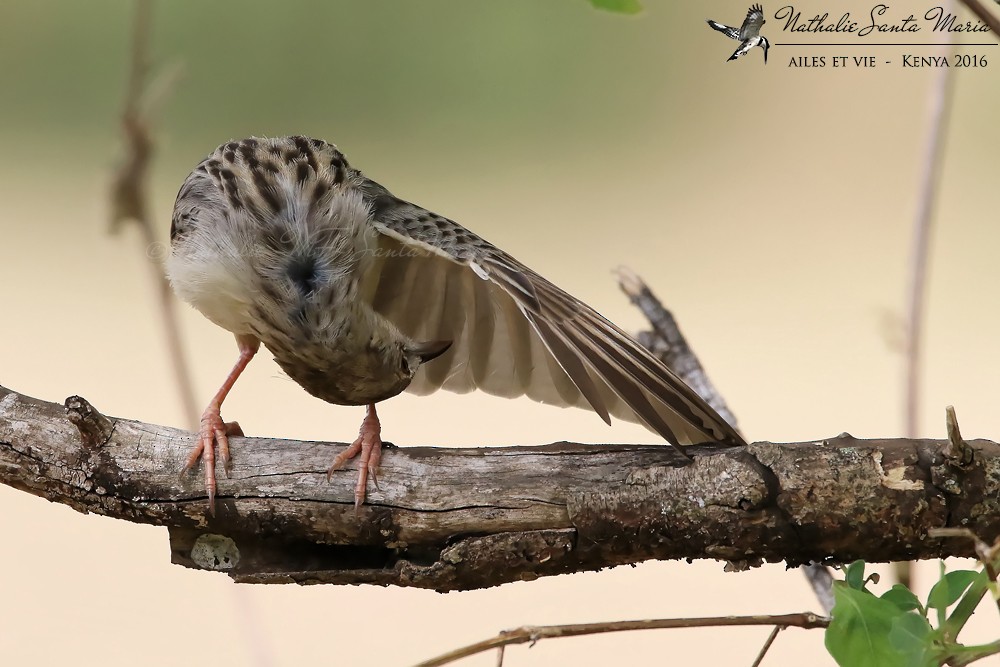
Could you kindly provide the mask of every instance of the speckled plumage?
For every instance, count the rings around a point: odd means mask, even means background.
[[[742,442],[733,429],[657,359],[609,321],[494,246],[453,221],[399,199],[354,168],[333,145],[303,136],[274,139],[251,138],[224,144],[194,169],[179,191],[171,228],[172,253],[166,269],[176,293],[216,323],[238,336],[242,360],[203,417],[202,441],[196,454],[211,447],[220,430],[219,406],[234,381],[261,341],[289,376],[311,393],[334,404],[369,405],[369,437],[375,430],[374,404],[406,389],[423,394],[440,388],[462,392],[477,388],[503,396],[525,395],[550,404],[590,408],[609,421],[610,415],[643,423],[676,445],[707,441]]]
[[[250,139],[223,145],[192,172],[179,193],[170,237],[174,248],[167,272],[177,293],[219,325],[238,335],[252,335],[268,348],[284,371],[313,395],[335,404],[362,405],[392,397],[405,389],[413,373],[404,358],[409,357],[415,371],[420,362],[407,350],[412,342],[358,300],[359,280],[370,271],[377,249],[377,234],[367,222],[368,208],[359,190],[360,179],[333,146],[298,137],[283,141]]]

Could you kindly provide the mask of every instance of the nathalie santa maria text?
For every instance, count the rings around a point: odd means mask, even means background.
[[[990,31],[989,26],[982,22],[959,21],[956,15],[946,11],[940,6],[929,8],[920,19],[911,14],[894,18],[890,14],[890,6],[885,4],[874,5],[867,16],[855,18],[849,11],[843,13],[838,19],[832,19],[829,12],[803,19],[801,11],[796,10],[793,5],[786,5],[775,12],[775,19],[786,21],[782,31],[797,33],[850,33],[862,38],[873,34],[896,33],[916,33],[926,27],[935,32],[958,32],[981,33]]]

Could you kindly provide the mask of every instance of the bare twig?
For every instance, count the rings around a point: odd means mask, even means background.
[[[121,120],[126,155],[113,178],[111,197],[111,229],[114,233],[126,222],[134,222],[139,230],[144,254],[149,260],[148,264],[162,323],[168,355],[174,375],[186,424],[197,425],[199,417],[191,375],[186,360],[174,299],[161,267],[163,245],[158,242],[148,204],[148,187],[150,162],[154,147],[148,116],[148,101],[146,81],[149,68],[149,46],[152,9],[152,0],[136,0],[136,10],[133,27],[130,68]],[[161,97],[164,93],[165,85],[158,90]]]
[[[693,389],[734,429],[738,428],[736,417],[709,379],[700,362],[681,332],[672,314],[666,309],[641,278],[629,268],[622,266],[616,270],[620,288],[643,313],[653,327],[652,333],[643,332],[639,336],[639,341],[650,350],[687,384]]]
[[[141,101],[148,65],[147,45],[149,40],[152,0],[137,0],[133,26],[130,67],[123,110],[121,119],[127,154],[113,180],[111,200],[112,209],[111,222],[111,232],[118,232],[122,224],[130,220],[151,231],[146,202],[146,185],[149,157],[152,150],[152,142],[141,109]]]
[[[953,406],[946,406],[946,423],[949,445],[944,452],[945,457],[959,466],[966,466],[972,463],[974,456],[974,451],[962,437],[959,426],[956,413]]]
[[[907,295],[907,326],[905,397],[905,415],[904,436],[912,438],[917,436],[917,422],[920,406],[920,357],[923,331],[924,311],[932,219],[937,188],[940,178],[944,139],[952,93],[950,68],[937,68],[930,92],[930,118],[918,193],[917,208],[914,224]]]
[[[891,564],[893,576],[897,582],[906,587],[910,588],[912,584],[913,564],[909,561],[899,561]]]
[[[784,625],[776,625],[772,630],[751,666],[752,667],[759,667],[764,657],[775,640],[779,632],[780,632],[788,627]]]
[[[907,297],[904,409],[904,436],[911,438],[917,437],[917,423],[920,410],[921,380],[921,353],[930,244],[935,197],[939,180],[944,138],[952,90],[950,68],[938,68],[929,91],[930,117],[914,222]],[[911,587],[913,570],[909,562],[894,563],[893,569],[896,579],[904,586]],[[953,1],[944,2],[944,11],[953,11]]]
[[[438,667],[475,654],[508,645],[531,643],[546,639],[638,630],[688,628],[700,627],[767,626],[799,627],[805,629],[826,628],[829,624],[829,619],[809,612],[779,615],[733,616],[701,618],[661,619],[545,626],[526,626],[501,633],[495,637],[457,649],[420,663],[414,667]]]
[[[148,201],[149,174],[154,145],[149,116],[154,107],[166,96],[173,83],[176,70],[169,71],[147,85],[153,0],[136,0],[130,56],[130,67],[121,119],[126,154],[113,179],[111,197],[111,230],[114,234],[127,222],[132,221],[138,228],[163,326],[164,340],[185,422],[196,428],[199,420],[190,368],[187,362],[173,295],[161,268],[161,262],[165,247],[158,242]],[[234,606],[243,621],[239,625],[245,641],[251,645],[254,664],[263,667],[272,664],[270,648],[252,603],[241,589],[233,589]]]
[[[961,2],[981,20],[989,26],[994,35],[1000,35],[1000,19],[994,14],[979,0],[961,0]]]
[[[832,591],[833,577],[829,568],[823,565],[814,564],[800,566],[803,572],[810,584],[825,613],[830,615],[835,603]]]

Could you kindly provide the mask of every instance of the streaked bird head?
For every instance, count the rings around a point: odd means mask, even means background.
[[[770,44],[769,40],[765,37],[761,36],[761,41],[760,46],[763,47],[765,64],[767,63],[768,48],[770,48]]]

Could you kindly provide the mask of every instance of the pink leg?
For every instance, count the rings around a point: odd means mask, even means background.
[[[223,384],[203,413],[200,422],[199,439],[197,444],[192,450],[181,472],[182,475],[195,466],[200,458],[204,457],[205,473],[205,483],[208,494],[210,512],[214,515],[214,502],[216,490],[215,461],[215,444],[218,443],[220,456],[228,477],[231,470],[231,463],[228,437],[244,435],[237,422],[224,423],[220,413],[222,403],[241,374],[259,349],[260,342],[253,336],[236,336],[239,352],[239,358]]]
[[[369,475],[378,489],[376,473],[381,459],[382,449],[382,442],[380,436],[381,428],[374,404],[368,404],[367,409],[367,414],[361,425],[358,438],[335,458],[328,472],[328,480],[333,472],[341,468],[351,459],[360,453],[359,464],[359,472],[354,494],[356,510],[365,502],[367,481]]]

